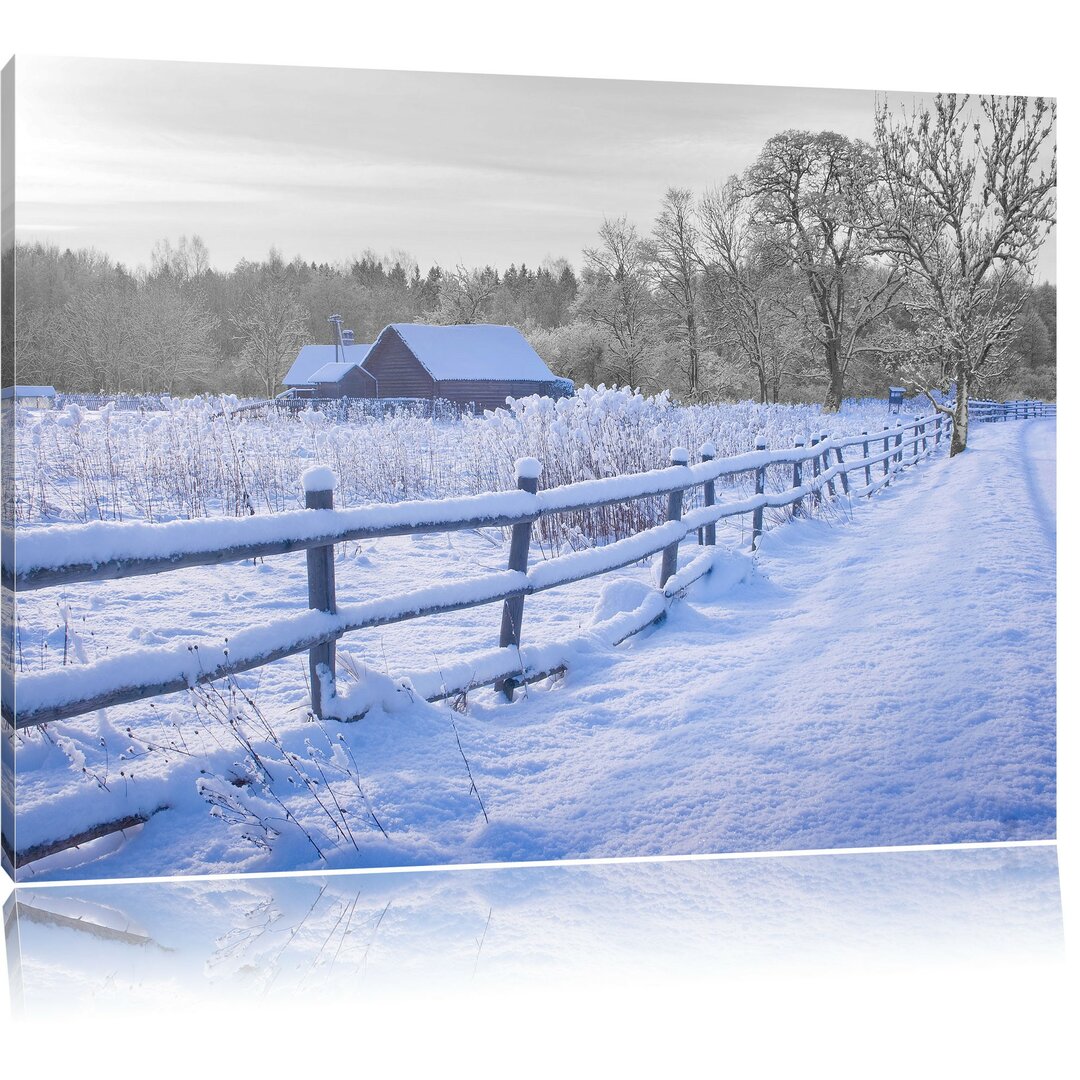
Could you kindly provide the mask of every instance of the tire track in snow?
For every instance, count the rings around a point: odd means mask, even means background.
[[[1021,443],[1024,478],[1033,513],[1051,550],[1056,552],[1056,420],[1029,420],[1020,422],[1023,426]],[[1045,452],[1047,441],[1051,452]]]

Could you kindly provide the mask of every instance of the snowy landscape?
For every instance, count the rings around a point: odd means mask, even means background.
[[[498,603],[347,634],[339,643],[338,692],[353,723],[312,715],[306,655],[293,656],[183,692],[17,732],[18,849],[23,852],[111,821],[131,827],[23,865],[23,879],[131,876],[1049,838],[1055,831],[1055,420],[977,424],[965,455],[930,454],[868,497],[835,495],[768,512],[757,551],[751,551],[751,512],[721,520],[714,549],[702,549],[693,531],[680,546],[680,569],[708,557],[711,572],[666,600],[656,586],[660,555],[528,597],[523,614],[521,666],[555,661],[566,671],[519,689],[513,703],[486,686],[432,705],[421,700],[465,663],[478,670],[496,648]],[[330,424],[321,415],[222,417],[210,402],[179,402],[158,413],[26,410],[19,415],[18,568],[73,558],[76,539],[96,563],[132,530],[144,556],[157,524],[174,520],[205,533],[270,528],[305,514],[300,474],[318,464],[336,472],[345,513],[371,516],[360,497],[376,444],[384,453],[375,489],[399,506],[453,506],[512,485],[514,461],[537,454],[543,478],[571,484],[665,466],[669,448],[714,436],[718,458],[751,454],[760,433],[771,448],[909,423],[922,411],[889,417],[884,402],[848,403],[837,416],[806,406],[679,406],[613,390],[522,402],[492,415],[447,422],[410,416]],[[206,657],[305,609],[306,557],[298,553],[19,594],[16,651],[20,709],[133,665],[150,672],[158,656],[195,643]],[[507,576],[509,527],[388,537],[337,545],[334,562],[341,612],[427,587],[436,596]],[[636,503],[638,516],[553,515],[533,539],[529,573],[603,555],[664,520],[660,498]],[[138,477],[154,469],[159,492],[198,490],[203,503],[141,504]],[[642,612],[667,618],[616,647],[609,628]],[[717,480],[717,504],[737,504],[753,492],[744,476]],[[791,488],[791,466],[770,465],[767,492]],[[235,516],[239,492],[261,491],[255,514]]]
[[[19,165],[3,205],[2,542],[3,864],[19,882],[372,868],[1042,840],[1056,837],[1056,103],[1046,97],[934,94],[33,57],[4,68],[4,93],[19,91]]]

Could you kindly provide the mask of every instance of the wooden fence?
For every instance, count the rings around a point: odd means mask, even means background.
[[[131,394],[114,395],[70,393],[63,392],[57,394],[54,407],[63,408],[71,404],[76,404],[91,410],[98,410],[109,404],[119,411],[157,411],[163,408],[164,395],[154,394],[141,395]]]
[[[308,652],[311,678],[311,706],[315,713],[349,720],[335,701],[335,644],[344,633],[497,602],[503,605],[498,649],[464,675],[444,681],[423,695],[433,701],[484,685],[494,685],[512,699],[514,688],[563,670],[559,658],[524,662],[521,641],[526,596],[616,570],[662,552],[658,604],[643,606],[633,626],[624,617],[611,634],[613,645],[663,618],[666,604],[712,568],[718,521],[751,514],[751,548],[755,550],[766,525],[765,508],[789,508],[792,516],[805,514],[808,505],[831,497],[867,497],[890,483],[901,471],[948,446],[951,418],[939,413],[852,436],[820,438],[779,451],[768,450],[760,439],[753,452],[719,460],[709,444],[701,448],[700,462],[690,466],[687,450],[673,449],[669,468],[539,490],[539,463],[519,462],[517,491],[333,510],[333,476],[323,468],[305,474],[306,510],[247,518],[49,527],[24,534],[17,551],[7,535],[2,560],[2,585],[9,590],[32,590],[160,573],[306,550],[309,611],[231,634],[226,648],[187,645],[110,657],[92,664],[18,676],[17,687],[5,684],[3,716],[19,730],[176,691],[262,666],[283,657]],[[339,608],[335,598],[334,544],[380,537],[484,528],[511,528],[508,570]],[[666,521],[606,546],[567,554],[528,567],[532,527],[543,516],[666,495]],[[717,499],[717,480],[738,477],[752,479],[753,495]],[[694,532],[703,551],[679,570],[679,543]]]
[[[474,415],[483,411],[471,406],[439,398],[371,398],[349,397],[327,398],[282,396],[269,401],[240,408],[275,407],[279,412],[296,413],[311,409],[344,419],[363,416],[375,419],[401,415],[452,421],[467,415]]]
[[[971,399],[968,404],[970,420],[982,422],[1001,422],[1011,420],[1038,418],[1056,418],[1056,402],[1031,401],[1033,400],[1000,402]]]

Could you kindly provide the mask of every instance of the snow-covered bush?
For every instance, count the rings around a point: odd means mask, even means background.
[[[405,408],[378,419],[360,411],[236,412],[237,400],[220,398],[164,399],[158,411],[90,410],[74,403],[61,412],[21,412],[16,428],[15,481],[5,492],[12,518],[21,525],[50,522],[139,519],[148,521],[278,512],[303,506],[299,475],[312,464],[328,465],[338,475],[337,503],[344,506],[513,488],[515,459],[532,456],[543,463],[542,487],[664,467],[671,447],[714,443],[718,457],[746,452],[761,435],[772,448],[824,433],[878,432],[889,419],[884,401],[847,402],[840,414],[827,415],[814,405],[713,404],[684,407],[673,404],[666,393],[649,397],[629,389],[600,386],[557,401],[537,396],[509,401],[506,407],[480,416],[427,418]],[[660,499],[563,515],[542,523],[537,539],[556,550],[621,537],[656,523],[663,511]],[[770,487],[791,483],[779,468],[769,477]],[[749,479],[745,478],[728,486],[745,492]]]

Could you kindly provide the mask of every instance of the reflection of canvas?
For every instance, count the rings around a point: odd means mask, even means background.
[[[124,1010],[169,1000],[171,1007],[257,1004],[267,997],[397,995],[465,989],[478,978],[487,986],[555,985],[610,976],[740,979],[769,972],[818,976],[874,967],[884,970],[934,962],[1033,965],[1060,956],[1063,938],[1054,849],[1028,847],[556,867],[356,876],[270,878],[20,890],[8,922],[13,994],[28,1019],[47,1020],[93,1003],[108,1013],[112,999]]]
[[[1054,104],[1042,99],[909,98],[867,92],[29,58],[5,69],[5,100],[21,135],[5,208],[5,265],[19,269],[19,303],[5,290],[4,509],[4,862],[21,881],[1052,839],[1055,833],[1056,322]],[[1016,197],[980,203],[984,180]]]

